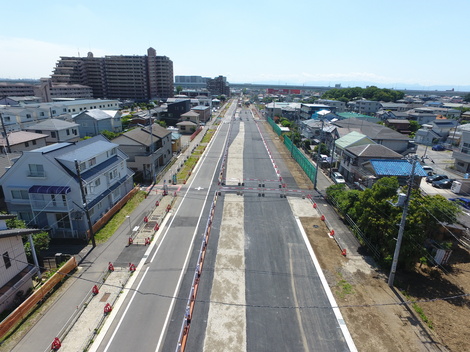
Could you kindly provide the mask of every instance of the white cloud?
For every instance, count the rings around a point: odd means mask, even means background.
[[[16,38],[0,36],[0,47],[3,53],[0,57],[0,78],[38,78],[50,76],[54,67],[60,56],[78,56],[80,48],[75,48],[68,45],[63,45],[55,43],[24,38]],[[106,55],[100,50],[92,50],[95,56]],[[89,50],[82,50],[79,55],[85,56]]]

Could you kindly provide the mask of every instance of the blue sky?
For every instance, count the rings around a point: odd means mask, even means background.
[[[0,36],[0,78],[37,78],[49,76],[59,56],[85,56],[91,50],[95,56],[112,55],[145,55],[148,47],[154,47],[159,55],[166,55],[174,62],[174,75],[227,76],[229,83],[268,82],[284,84],[360,85],[365,82],[398,89],[404,86],[441,86],[458,90],[470,86],[470,71],[468,65],[470,54],[468,18],[470,13],[470,0],[398,0],[394,1],[360,0],[334,0],[330,1],[300,0],[291,2],[275,0],[243,0],[232,2],[219,1],[97,0],[91,1],[25,0],[20,2],[10,1],[1,4],[2,22]]]

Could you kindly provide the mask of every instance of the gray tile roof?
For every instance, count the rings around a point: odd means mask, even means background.
[[[398,159],[402,159],[402,155],[382,145],[378,144],[366,144],[368,145],[363,145],[346,148],[347,152],[359,157],[368,158],[375,158]]]
[[[63,120],[51,118],[46,120],[28,127],[27,130],[60,130],[68,128],[76,127],[80,126],[78,124],[69,122]]]
[[[352,128],[356,129],[359,128],[362,134],[364,134],[370,138],[376,140],[409,140],[408,136],[401,134],[390,128],[385,126],[358,119],[352,118],[339,121],[335,121],[334,124],[340,127],[347,128]]]
[[[93,109],[91,110],[87,110],[75,116],[75,119],[79,118],[86,115],[96,120],[103,120],[110,119],[113,117],[104,111],[99,109]]]

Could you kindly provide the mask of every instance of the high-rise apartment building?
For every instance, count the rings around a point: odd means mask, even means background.
[[[207,89],[210,91],[212,95],[223,95],[230,96],[230,88],[225,76],[219,76],[213,79],[209,79],[207,82]]]
[[[91,52],[85,57],[61,57],[57,63],[51,76],[53,82],[68,83],[86,85],[92,88],[94,98],[124,99],[131,99],[139,101],[146,101],[161,98],[173,97],[173,63],[167,56],[157,56],[156,49],[148,48],[146,56],[128,55],[117,55],[101,57],[94,57]]]

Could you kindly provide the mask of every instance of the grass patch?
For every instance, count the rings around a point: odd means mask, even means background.
[[[422,308],[416,303],[415,302],[411,302],[412,307],[415,311],[420,317],[423,322],[427,324],[427,325],[432,331],[433,327],[433,324],[431,320],[426,316]],[[405,290],[400,290],[400,291],[405,297],[407,301],[412,301],[411,297],[408,294]]]
[[[416,303],[412,303],[412,306],[413,308],[420,317],[424,323],[426,323],[429,328],[432,329],[433,329],[433,324],[431,320],[426,316],[422,308]]]
[[[132,198],[128,200],[126,204],[110,219],[111,220],[95,234],[95,239],[97,244],[103,243],[107,241],[116,231],[119,227],[125,220],[127,215],[131,214],[134,209],[145,199],[146,191],[138,191]]]
[[[204,136],[201,141],[201,143],[209,143],[211,139],[215,132],[215,129],[209,129]]]
[[[351,294],[355,291],[353,291],[353,286],[344,279],[341,273],[337,273],[337,275],[339,279],[338,283],[336,285],[336,289],[337,287],[336,293],[339,297],[343,299],[346,295]]]
[[[187,179],[189,176],[189,172],[191,172],[191,171],[196,164],[199,158],[199,157],[194,156],[190,156],[181,169],[178,173],[177,176],[178,181],[180,181],[187,180]]]

